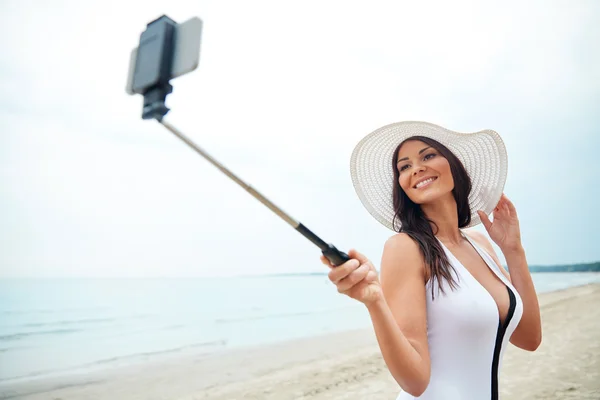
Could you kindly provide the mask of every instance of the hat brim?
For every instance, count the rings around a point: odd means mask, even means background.
[[[503,192],[507,174],[507,155],[505,145],[498,133],[492,130],[487,130],[471,133],[459,133],[427,122],[405,121],[387,125],[376,130],[365,137],[357,144],[351,155],[350,168],[353,185],[361,202],[374,218],[389,229],[396,231],[392,223],[394,216],[392,193],[394,182],[392,162],[395,149],[405,140],[414,136],[423,136],[436,140],[448,148],[463,164],[472,182],[472,189],[468,197],[471,214],[471,222],[468,227],[475,226],[481,222],[477,211],[482,210],[489,215],[497,205]],[[396,221],[396,228],[399,228],[399,221]]]

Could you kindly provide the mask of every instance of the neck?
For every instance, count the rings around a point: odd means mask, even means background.
[[[421,207],[426,217],[433,222],[432,226],[435,236],[445,244],[459,244],[464,240],[461,232],[458,227],[458,220],[457,205],[453,195],[449,192],[446,197],[439,199],[432,203],[422,204]]]

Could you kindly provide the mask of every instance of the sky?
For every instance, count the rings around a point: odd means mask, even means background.
[[[503,137],[510,161],[505,192],[517,208],[525,250],[530,265],[551,265],[599,261],[600,135],[600,5],[597,1],[416,2],[400,1],[109,1],[1,1],[0,5],[0,94],[0,277],[196,277],[313,272],[325,271],[318,258],[321,251],[156,122],[141,119],[142,97],[125,94],[129,57],[147,23],[165,13],[179,23],[197,15],[204,23],[199,69],[173,81],[174,90],[167,100],[169,121],[236,174],[329,243],[343,250],[354,248],[367,255],[378,268],[385,240],[394,234],[370,216],[354,192],[349,171],[350,153],[361,138],[383,125],[404,120],[425,120],[462,133],[493,129]]]

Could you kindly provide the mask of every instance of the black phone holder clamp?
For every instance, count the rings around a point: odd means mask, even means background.
[[[133,92],[144,96],[142,116],[143,119],[155,119],[159,121],[169,112],[169,108],[165,105],[167,95],[174,89],[170,83],[176,39],[177,22],[164,15],[147,24],[146,30],[141,34],[133,79]]]

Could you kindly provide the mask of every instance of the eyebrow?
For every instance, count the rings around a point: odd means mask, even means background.
[[[422,149],[421,149],[418,154],[420,155],[421,154],[426,150],[432,147],[430,146],[427,147]],[[408,160],[408,157],[404,157],[406,158],[399,159],[397,163],[400,163],[401,161]]]

